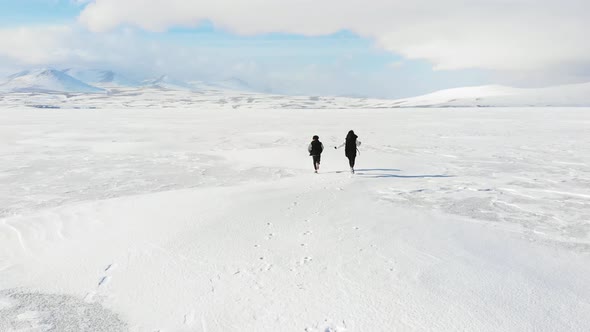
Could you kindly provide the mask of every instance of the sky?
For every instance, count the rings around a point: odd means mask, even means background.
[[[239,77],[257,90],[290,94],[362,96],[392,98],[412,96],[447,88],[478,85],[499,84],[523,87],[537,87],[590,81],[590,45],[587,41],[587,33],[590,29],[590,1],[582,0],[218,0],[0,0],[0,75],[5,76],[20,70],[41,67],[111,69],[136,79],[167,75],[176,79],[214,81]]]

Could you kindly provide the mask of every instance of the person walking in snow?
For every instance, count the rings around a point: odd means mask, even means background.
[[[309,154],[313,157],[313,161],[314,165],[315,173],[319,173],[318,172],[320,165],[321,157],[321,153],[322,153],[324,148],[323,144],[319,141],[319,137],[320,136],[314,135],[312,139],[313,139],[311,143],[309,144],[308,149]]]
[[[358,148],[362,144],[358,139],[358,137],[353,130],[350,130],[347,135],[344,143],[339,146],[333,148],[337,149],[345,146],[345,156],[348,158],[351,171],[354,175],[354,169]]]

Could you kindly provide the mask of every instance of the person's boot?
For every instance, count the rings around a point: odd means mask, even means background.
[[[355,172],[353,167],[351,167],[351,173],[354,174]]]

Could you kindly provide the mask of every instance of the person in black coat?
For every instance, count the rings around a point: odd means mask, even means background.
[[[344,146],[345,148],[345,156],[348,158],[351,171],[354,175],[354,169],[358,148],[362,144],[358,139],[358,137],[353,130],[350,130],[347,135],[344,143],[334,149],[337,149]]]
[[[313,139],[311,143],[309,144],[308,149],[309,154],[313,157],[313,161],[314,165],[315,173],[319,173],[318,172],[320,165],[321,157],[321,153],[322,153],[324,148],[323,144],[319,141],[319,137],[320,136],[314,135],[312,139]]]

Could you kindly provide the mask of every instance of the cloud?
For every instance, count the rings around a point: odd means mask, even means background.
[[[208,39],[201,43],[190,42],[193,35],[179,39],[169,38],[170,36],[138,32],[133,29],[118,29],[114,31],[102,33],[94,33],[76,25],[38,25],[13,28],[0,28],[0,69],[0,76],[6,76],[19,70],[34,67],[53,67],[59,69],[74,67],[112,69],[139,79],[154,77],[164,74],[183,80],[219,80],[236,77],[246,80],[255,88],[291,93],[298,92],[298,85],[305,85],[305,77],[301,77],[300,69],[305,65],[300,63],[291,63],[285,68],[285,61],[291,61],[297,58],[302,46],[298,48],[278,47],[263,41],[242,41],[234,39]],[[281,63],[267,63],[270,54],[283,59]],[[338,91],[340,85],[334,84],[334,91]]]
[[[54,67],[58,68],[77,67],[102,67],[116,69],[120,68],[127,72],[154,74],[166,72],[174,61],[178,63],[195,61],[199,55],[193,54],[179,55],[175,53],[170,53],[170,45],[144,38],[132,30],[124,29],[107,33],[95,34],[77,25],[38,25],[12,28],[0,28],[0,60],[4,73],[12,66],[12,70],[23,68],[38,67]],[[177,44],[174,48],[179,49]]]
[[[78,20],[93,31],[107,31],[121,25],[130,25],[153,31],[162,31],[175,26],[194,26],[205,20],[211,21],[217,26],[239,34],[248,35],[275,32],[281,32],[316,36],[343,30],[349,30],[361,36],[371,38],[382,48],[410,59],[423,59],[429,61],[437,69],[445,70],[468,68],[478,68],[496,70],[536,70],[565,63],[590,63],[590,45],[587,41],[587,33],[590,29],[590,2],[586,0],[406,0],[228,0],[204,1],[173,0],[93,0],[81,14]]]
[[[64,52],[68,52],[63,48],[63,41],[71,38],[72,30],[66,26],[44,26],[42,27],[28,27],[6,28],[0,29],[0,39],[3,43],[0,43],[0,55],[25,64],[41,64],[65,57]]]
[[[238,78],[246,81],[255,89],[278,93],[309,95],[357,95],[387,97],[402,97],[426,92],[445,87],[478,83],[477,79],[465,76],[458,72],[431,74],[426,64],[419,72],[412,72],[412,61],[407,61],[393,73],[387,65],[395,56],[382,58],[383,53],[373,54],[374,50],[366,49],[366,43],[358,38],[343,41],[339,38],[297,38],[293,39],[257,38],[241,38],[215,33],[199,40],[202,35],[189,33],[183,36],[143,32],[125,28],[103,33],[94,33],[76,25],[40,25],[14,28],[0,28],[0,79],[19,70],[35,67],[111,69],[138,80],[165,74],[180,80],[221,80],[231,78]],[[366,68],[366,64],[373,64],[372,68]]]
[[[37,25],[33,26],[24,26],[12,28],[0,28],[0,57],[11,59],[14,64],[21,66],[38,66],[68,64],[88,64],[102,62],[108,63],[125,62],[130,50],[137,46],[138,39],[131,33],[122,32],[99,34],[94,34],[74,25]]]

